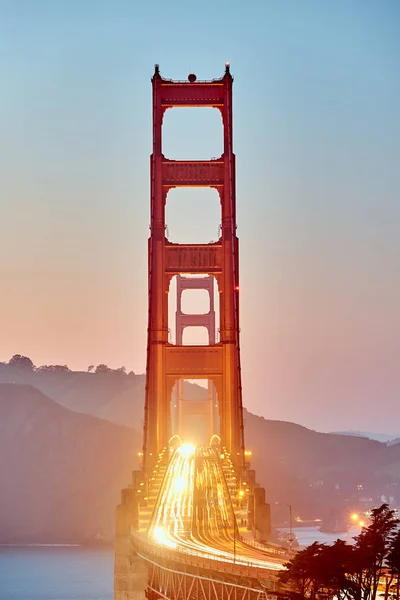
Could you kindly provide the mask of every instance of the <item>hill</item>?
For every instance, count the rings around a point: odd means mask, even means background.
[[[346,435],[360,437],[365,437],[374,440],[387,443],[392,443],[392,442],[396,443],[396,438],[398,438],[398,435],[394,434],[379,433],[359,431],[355,431],[349,430],[351,431],[330,432],[339,435]]]
[[[268,500],[271,504],[272,513],[284,515],[284,508],[277,506],[276,502],[292,504],[294,513],[300,515],[302,519],[325,519],[335,511],[345,519],[347,514],[356,510],[365,510],[381,503],[381,494],[391,498],[400,505],[400,444],[390,446],[367,438],[343,435],[319,433],[292,423],[268,420],[245,411],[244,416],[247,447],[252,450],[252,466],[256,471],[258,479],[266,487]]]
[[[389,445],[391,445],[400,444],[400,437],[396,437],[398,438],[392,439],[386,443]]]
[[[111,541],[113,537],[114,509],[119,499],[120,491],[129,481],[131,471],[135,463],[134,452],[141,442],[131,429],[63,408],[30,385],[0,384],[0,543],[33,542],[87,542],[97,538]]]
[[[54,371],[23,367],[8,364],[0,363],[0,383],[7,383],[31,385],[65,408],[103,418],[120,425],[128,425],[138,430],[142,428],[143,408],[145,384],[145,375],[126,374],[118,372],[107,372],[95,373],[70,371],[66,368],[55,369]],[[189,399],[204,399],[207,394],[206,389],[197,385],[185,382],[185,396]]]

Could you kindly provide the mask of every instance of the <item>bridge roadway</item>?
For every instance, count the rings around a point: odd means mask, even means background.
[[[184,564],[211,572],[230,574],[232,576],[245,577],[248,582],[262,579],[276,581],[278,572],[288,560],[287,554],[283,550],[271,546],[264,549],[250,545],[239,533],[231,497],[225,478],[218,449],[208,446],[196,448],[188,444],[184,444],[177,448],[172,456],[159,491],[148,530],[146,535],[133,532],[133,541],[139,553],[148,560],[154,560],[158,566],[169,564]]]

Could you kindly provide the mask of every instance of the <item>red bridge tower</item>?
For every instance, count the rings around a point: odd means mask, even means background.
[[[133,471],[130,484],[124,489],[116,513],[114,600],[135,600],[146,589],[146,598],[184,598],[182,590],[188,590],[187,598],[193,597],[192,589],[208,598],[213,588],[213,597],[231,597],[233,586],[229,569],[226,574],[211,570],[208,555],[205,564],[206,572],[217,578],[218,586],[203,587],[203,576],[193,575],[186,565],[185,553],[178,553],[162,545],[160,555],[154,559],[154,548],[160,551],[159,544],[147,536],[153,510],[165,477],[169,455],[167,448],[171,435],[171,395],[175,384],[177,389],[178,433],[187,433],[180,421],[179,407],[208,417],[209,430],[219,421],[221,442],[231,456],[224,455],[222,459],[228,467],[232,477],[247,487],[248,527],[257,539],[267,539],[270,531],[269,507],[265,502],[265,490],[255,483],[255,474],[245,462],[239,340],[239,299],[238,240],[236,236],[235,161],[232,146],[232,77],[228,64],[221,79],[199,82],[194,75],[189,75],[188,81],[173,81],[162,78],[157,65],[153,78],[153,152],[151,158],[151,232],[148,249],[149,304],[144,439],[141,470]],[[162,154],[162,121],[166,109],[180,106],[217,108],[222,116],[224,144],[222,157],[208,161],[170,160]],[[221,208],[221,234],[218,242],[207,244],[173,244],[166,239],[165,206],[169,190],[176,187],[212,187],[218,191]],[[208,290],[211,308],[205,315],[188,315],[182,312],[181,294],[187,288]],[[182,395],[184,379],[203,379],[209,382],[209,399],[194,407]],[[177,275],[176,344],[169,342],[168,299],[171,279]],[[209,337],[207,346],[183,345],[183,329],[194,325],[206,327]],[[217,286],[219,297],[219,339],[216,334],[214,293]],[[241,597],[248,598],[255,590],[239,585]],[[219,419],[215,418],[215,389],[217,394]],[[253,598],[265,597],[266,588],[260,589]],[[238,478],[232,475],[230,459],[234,464]],[[176,560],[178,571],[172,571],[171,566]],[[235,559],[231,566],[232,572],[236,570]]]
[[[150,468],[159,451],[168,444],[171,433],[171,392],[176,382],[183,379],[207,379],[214,383],[218,396],[221,441],[230,453],[237,468],[241,469],[244,464],[244,446],[239,339],[239,298],[238,239],[236,235],[235,164],[232,144],[232,78],[228,64],[223,78],[210,81],[197,81],[195,75],[190,75],[187,81],[173,81],[162,78],[157,64],[152,80],[153,92],[153,152],[151,158],[151,234],[149,240],[149,305],[143,464],[145,472]],[[211,334],[208,346],[185,346],[168,343],[168,297],[170,282],[174,275],[201,274],[216,277],[220,300],[220,338],[217,344]],[[221,111],[224,134],[224,148],[221,158],[206,161],[170,160],[162,154],[162,125],[164,112],[171,107],[212,107]],[[168,241],[165,234],[165,206],[169,190],[176,187],[211,187],[217,190],[220,198],[222,221],[221,237],[215,244],[175,244]]]

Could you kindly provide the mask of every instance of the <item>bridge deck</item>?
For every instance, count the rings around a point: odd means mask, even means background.
[[[184,571],[214,573],[217,578],[229,578],[245,577],[247,581],[262,580],[276,581],[278,573],[288,559],[286,552],[273,546],[264,548],[251,546],[240,534],[231,497],[218,451],[211,447],[201,447],[196,449],[188,445],[182,445],[174,452],[159,488],[147,531],[132,531],[132,540],[140,555],[162,568],[184,569]]]

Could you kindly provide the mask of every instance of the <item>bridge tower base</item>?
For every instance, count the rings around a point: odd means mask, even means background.
[[[117,506],[116,513],[115,529],[114,570],[114,600],[145,600],[145,589],[147,588],[148,574],[147,564],[142,558],[138,556],[132,542],[131,531],[133,526],[136,529],[138,521],[138,502],[131,487],[122,491],[122,499],[121,504]]]

